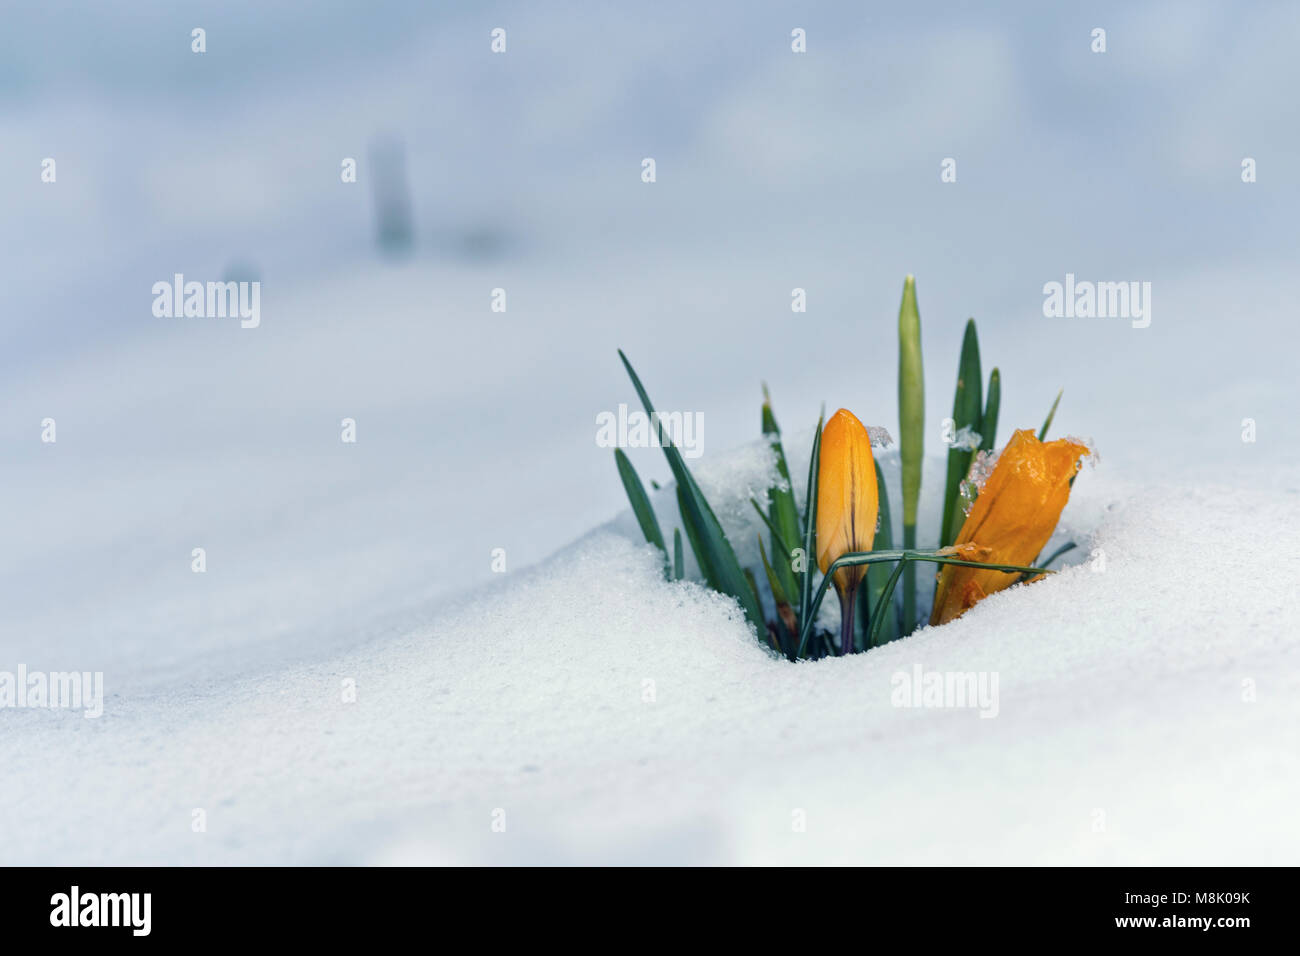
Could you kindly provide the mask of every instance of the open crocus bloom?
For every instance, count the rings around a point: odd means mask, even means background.
[[[1081,456],[1089,453],[1086,446],[1066,438],[1041,443],[1031,430],[1017,430],[999,457],[963,525],[955,543],[959,556],[983,561],[1024,566],[1032,564],[1053,533],[1069,495],[1069,481],[1077,472]],[[1019,574],[948,565],[940,573],[930,622],[931,626],[955,619],[984,597],[1017,582]]]
[[[869,433],[859,420],[847,410],[841,409],[827,423],[822,434],[819,464],[816,527],[818,565],[824,574],[835,559],[846,553],[871,551],[874,540],[878,510],[878,489]],[[838,568],[833,580],[843,608],[847,627],[851,627],[853,596],[866,571],[866,565]]]

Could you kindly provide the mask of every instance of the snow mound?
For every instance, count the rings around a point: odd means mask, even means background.
[[[694,583],[665,581],[660,558],[626,514],[530,569],[515,571],[461,602],[376,628],[348,651],[203,693],[184,687],[154,696],[111,697],[99,721],[52,711],[14,711],[0,753],[15,783],[0,791],[0,857],[11,863],[1163,863],[1295,863],[1300,836],[1292,811],[1300,778],[1300,671],[1295,650],[1299,494],[1200,486],[1125,487],[1097,473],[1079,482],[1066,516],[1084,562],[1048,580],[998,593],[957,621],[859,656],[796,665],[774,658],[756,642],[735,603]],[[749,497],[772,477],[771,462],[755,445],[698,470],[720,516],[743,541]],[[929,675],[971,675],[992,695],[967,706],[928,706],[920,690]],[[664,527],[672,527],[671,488],[655,496]],[[913,683],[918,706],[901,706],[899,687]],[[205,810],[206,832],[190,829],[195,809]]]

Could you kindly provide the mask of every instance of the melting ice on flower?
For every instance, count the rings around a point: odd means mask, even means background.
[[[968,426],[964,426],[954,434],[951,444],[952,449],[963,451],[973,451],[979,448],[982,441],[982,435]]]
[[[960,494],[962,510],[964,515],[969,515],[971,508],[995,467],[1000,453],[995,450],[982,450],[977,453],[972,463],[966,479],[960,483]]]
[[[872,447],[886,447],[892,445],[894,441],[888,430],[882,426],[865,426]]]

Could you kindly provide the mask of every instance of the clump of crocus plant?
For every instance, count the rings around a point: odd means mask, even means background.
[[[672,471],[681,529],[673,528],[671,555],[651,501],[626,454],[614,451],[619,472],[644,537],[664,553],[666,576],[677,581],[685,576],[683,529],[705,585],[733,598],[764,644],[791,661],[865,650],[908,635],[926,622],[916,604],[915,563],[931,563],[942,567],[928,623],[939,626],[960,616],[983,598],[1020,581],[1042,578],[1056,557],[1075,546],[1070,542],[1042,561],[1038,556],[1055,531],[1086,446],[1070,439],[1044,441],[1060,400],[1059,394],[1036,437],[1031,430],[1017,430],[982,483],[996,439],[1001,393],[1001,371],[994,367],[984,390],[975,320],[966,324],[959,357],[952,421],[955,437],[949,448],[941,527],[933,530],[934,549],[917,549],[917,519],[924,433],[924,394],[919,315],[914,278],[907,276],[899,318],[899,406],[903,549],[895,550],[888,489],[872,451],[872,433],[854,414],[842,408],[815,432],[802,511],[795,499],[779,430],[765,385],[761,428],[775,455],[778,475],[764,505],[750,499],[770,538],[758,534],[758,550],[775,614],[767,615],[754,571],[741,565],[722,527],[679,451],[659,425],[657,437]],[[841,606],[839,637],[817,621],[821,602],[833,582]],[[627,358],[619,353],[650,420],[657,421],[650,399]],[[893,597],[900,578],[904,581],[900,601]]]
[[[833,561],[845,554],[872,551],[879,507],[877,482],[870,437],[865,427],[851,412],[841,408],[827,423],[822,433],[818,485],[816,533],[818,566],[825,575]],[[852,650],[857,588],[866,574],[866,565],[853,565],[840,568],[834,574],[833,579],[841,604],[842,619],[840,653]]]

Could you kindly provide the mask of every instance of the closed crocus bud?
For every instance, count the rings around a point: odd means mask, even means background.
[[[835,559],[846,553],[870,551],[874,540],[878,510],[878,492],[870,436],[860,421],[849,411],[841,409],[827,423],[822,434],[818,480],[816,535],[818,565],[824,574]],[[841,653],[852,649],[853,602],[857,587],[867,572],[865,564],[837,569],[833,581],[841,601],[842,617]]]
[[[1040,442],[1031,430],[1017,430],[1003,450],[964,523],[955,543],[959,556],[994,563],[1029,566],[1050,539],[1069,496],[1071,478],[1077,473],[1081,456],[1089,453],[1086,446],[1068,439]],[[930,624],[943,624],[958,617],[984,597],[1015,584],[1020,574],[949,565],[944,565],[940,574]]]

